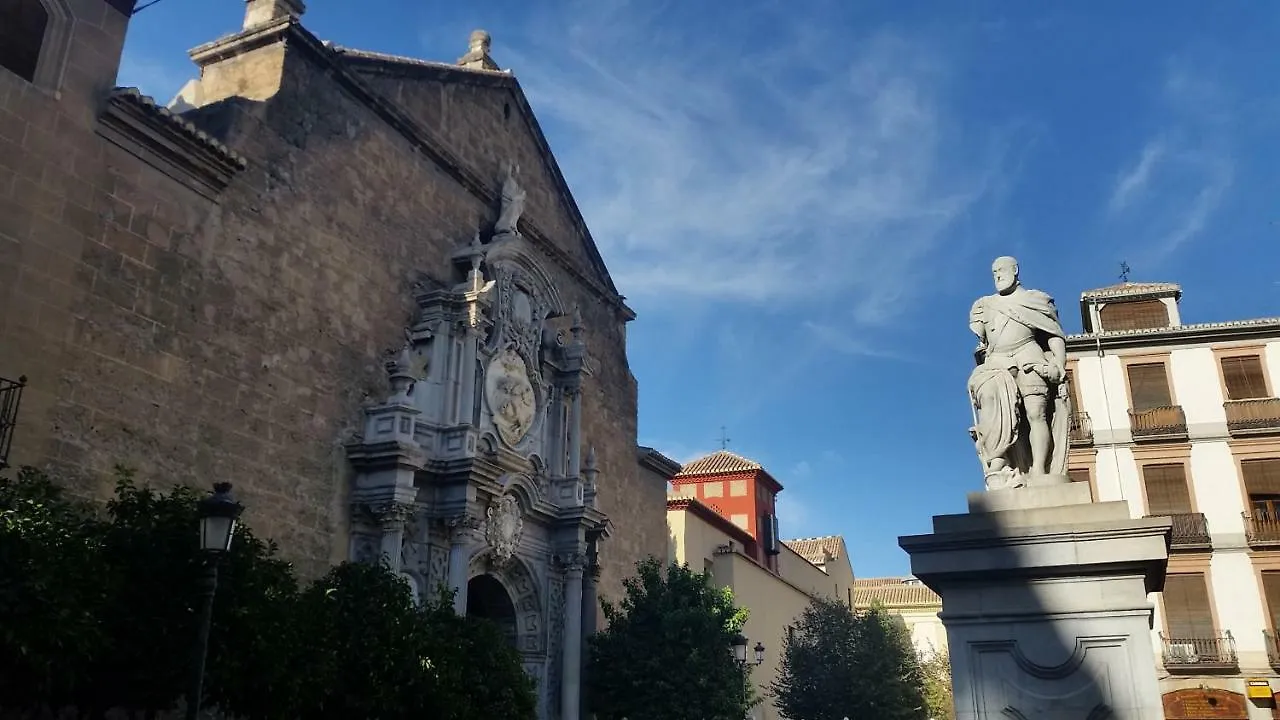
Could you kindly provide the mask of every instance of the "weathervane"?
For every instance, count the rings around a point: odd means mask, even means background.
[[[728,445],[731,440],[727,435],[727,431],[725,426],[721,426],[721,434],[719,440],[722,450],[727,449]]]
[[[1121,260],[1120,264],[1121,272],[1120,271],[1119,279],[1123,282],[1127,283],[1129,280],[1130,268],[1126,261]]]

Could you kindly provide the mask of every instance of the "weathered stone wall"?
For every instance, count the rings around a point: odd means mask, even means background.
[[[109,470],[117,461],[134,466],[143,480],[154,483],[233,481],[248,507],[246,521],[275,539],[308,575],[346,556],[347,470],[340,445],[359,424],[362,397],[384,392],[381,352],[397,343],[412,312],[410,285],[420,272],[452,282],[448,254],[495,216],[496,207],[469,191],[342,88],[302,50],[264,50],[220,68],[221,88],[280,88],[266,101],[232,99],[197,113],[250,163],[214,204],[94,133],[106,83],[83,81],[57,99],[0,72],[0,376],[29,376],[12,461],[52,466],[73,479],[81,493],[102,497],[110,492]],[[665,552],[664,488],[639,479],[635,468],[636,386],[626,361],[624,325],[620,314],[548,258],[566,301],[582,305],[594,370],[584,397],[584,439],[598,448],[601,507],[613,517],[615,536],[604,552],[603,593],[612,594],[637,557]],[[466,86],[440,85],[437,91],[453,112],[435,132],[496,188],[498,161],[517,154],[530,196],[528,217],[589,275],[588,256],[555,198],[528,152],[530,139],[518,130],[477,135],[465,112],[487,112]],[[490,110],[502,119],[502,104],[489,92]]]

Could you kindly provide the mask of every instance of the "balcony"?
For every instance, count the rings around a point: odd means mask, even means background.
[[[1172,524],[1170,548],[1178,550],[1208,550],[1213,548],[1207,526],[1207,519],[1203,513],[1166,513],[1157,515],[1150,515],[1146,517],[1167,517],[1171,519]]]
[[[1162,646],[1162,665],[1169,671],[1233,670],[1238,668],[1238,658],[1234,640],[1229,631],[1220,635],[1188,638],[1166,638],[1162,633],[1160,637]]]
[[[1266,514],[1252,515],[1246,512],[1242,514],[1245,526],[1247,543],[1252,547],[1280,546],[1280,519]]]
[[[1274,668],[1280,669],[1280,640],[1274,633],[1267,631],[1263,631],[1264,645],[1266,649],[1269,664]]]
[[[1187,439],[1187,427],[1185,414],[1181,406],[1167,406],[1138,410],[1129,410],[1131,433],[1135,441],[1162,441],[1183,440]]]
[[[1071,419],[1069,431],[1069,446],[1089,446],[1093,444],[1093,432],[1090,418],[1087,412],[1076,412],[1071,415]]]
[[[1261,398],[1257,399],[1229,400],[1223,403],[1229,432],[1232,436],[1247,436],[1274,433],[1280,433],[1280,398]]]
[[[9,466],[7,462],[17,418],[22,393],[27,381],[26,377],[22,376],[16,382],[0,377],[0,470]]]

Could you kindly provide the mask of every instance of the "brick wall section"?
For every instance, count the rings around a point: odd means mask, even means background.
[[[59,101],[0,69],[0,376],[29,376],[12,461],[55,467],[84,495],[109,496],[111,467],[119,461],[136,467],[143,481],[155,483],[233,481],[248,508],[245,520],[280,543],[307,576],[345,557],[348,472],[340,445],[359,424],[362,397],[385,392],[381,351],[396,344],[412,311],[410,287],[418,272],[453,281],[447,256],[497,210],[467,191],[350,96],[301,52],[291,50],[284,60],[266,51],[260,66],[245,65],[239,80],[228,69],[220,83],[262,90],[275,72],[280,91],[267,102],[233,100],[201,115],[216,116],[226,142],[251,162],[214,204],[94,134],[108,81],[76,70]],[[619,316],[548,261],[568,303],[582,303],[595,372],[586,385],[583,434],[599,453],[601,507],[612,516],[616,533],[603,555],[602,593],[611,594],[639,556],[665,553],[664,487],[639,479],[635,466],[636,384],[626,362],[625,331]],[[527,150],[529,139],[517,132],[493,133],[485,145],[458,115],[440,129],[459,128],[458,150],[482,148],[488,161],[475,172],[494,176],[494,161]],[[530,188],[530,216],[583,257],[582,242],[555,219],[565,211],[544,208],[556,195],[535,183]],[[76,47],[72,60],[92,57],[99,49]]]

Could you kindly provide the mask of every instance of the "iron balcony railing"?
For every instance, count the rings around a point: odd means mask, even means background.
[[[11,446],[23,390],[26,386],[27,378],[23,376],[16,381],[0,378],[0,469],[8,468],[8,457]]]
[[[1170,543],[1172,549],[1206,549],[1211,548],[1212,544],[1207,524],[1206,516],[1202,513],[1164,513],[1151,515],[1147,517],[1167,517],[1171,519],[1172,526]]]
[[[1093,444],[1093,432],[1090,418],[1087,412],[1076,412],[1071,415],[1071,419],[1069,433],[1069,443],[1072,445],[1081,445],[1085,446]]]
[[[1185,438],[1187,434],[1187,425],[1184,411],[1181,406],[1166,406],[1139,410],[1129,410],[1131,433],[1135,440],[1157,440],[1179,438]]]
[[[1280,644],[1279,640],[1275,634],[1269,631],[1263,631],[1264,645],[1266,649],[1269,664],[1274,668],[1280,667]]]
[[[1252,514],[1242,513],[1245,525],[1247,542],[1253,546],[1280,545],[1280,519],[1269,513],[1261,512]]]
[[[1232,435],[1253,435],[1280,432],[1280,398],[1262,398],[1258,399],[1229,400],[1224,403],[1228,429]]]
[[[1167,670],[1184,669],[1233,669],[1238,667],[1238,658],[1234,639],[1229,631],[1219,634],[1191,637],[1167,638],[1160,633],[1162,648],[1162,663]]]

